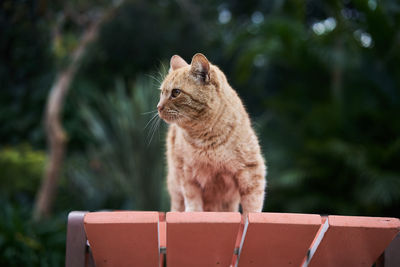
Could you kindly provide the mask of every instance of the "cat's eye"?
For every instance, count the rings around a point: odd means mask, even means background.
[[[176,98],[181,92],[181,90],[177,89],[173,89],[171,92],[171,96],[172,98]]]

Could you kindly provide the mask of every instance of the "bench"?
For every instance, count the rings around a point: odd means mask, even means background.
[[[361,266],[400,267],[400,220],[395,218],[340,216],[323,216],[311,214],[277,213],[251,213],[244,219],[239,213],[215,212],[196,212],[190,213],[170,212],[166,213],[130,211],[100,212],[73,212],[69,213],[68,220],[66,255],[66,267],[151,266],[237,266],[241,267],[256,266],[307,266],[312,267],[327,266],[356,267]]]

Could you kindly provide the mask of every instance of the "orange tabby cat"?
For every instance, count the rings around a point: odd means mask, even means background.
[[[157,106],[159,115],[163,120],[170,124],[167,140],[168,175],[167,180],[169,193],[171,198],[171,211],[238,211],[240,202],[244,214],[261,211],[264,199],[266,169],[257,138],[251,126],[249,117],[237,93],[230,87],[225,76],[217,66],[211,64],[203,54],[195,54],[190,65],[177,55],[171,57],[169,73],[161,85],[161,93],[160,100]]]

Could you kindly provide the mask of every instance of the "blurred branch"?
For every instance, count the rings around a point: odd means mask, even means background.
[[[43,217],[50,215],[53,201],[56,195],[57,188],[60,171],[64,157],[66,142],[66,135],[61,123],[60,115],[63,108],[66,95],[75,76],[80,66],[81,61],[87,50],[88,45],[95,40],[98,34],[101,24],[112,15],[120,3],[112,8],[107,12],[95,17],[84,32],[77,48],[73,53],[69,65],[64,69],[60,71],[50,91],[45,112],[45,125],[48,145],[49,147],[49,157],[46,170],[42,184],[38,192],[33,215],[35,220],[39,220]]]

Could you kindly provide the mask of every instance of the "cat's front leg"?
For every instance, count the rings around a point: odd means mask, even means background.
[[[171,211],[176,211],[181,212],[185,210],[184,204],[184,200],[183,195],[180,189],[179,182],[178,182],[176,177],[172,175],[168,174],[168,189],[170,196]]]
[[[249,169],[245,169],[239,172],[236,177],[237,179],[239,189],[240,199],[241,207],[242,205],[243,215],[246,217],[248,213],[253,212],[261,212],[262,210],[264,199],[266,182],[264,169],[261,167],[259,168]]]
[[[182,191],[184,199],[185,211],[188,212],[203,211],[202,191],[200,185],[194,180],[187,180],[189,181],[184,181],[182,185]]]

